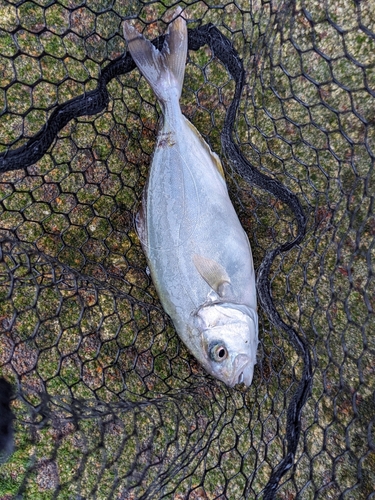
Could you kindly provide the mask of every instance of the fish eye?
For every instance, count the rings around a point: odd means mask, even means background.
[[[216,344],[210,348],[210,358],[217,362],[221,362],[225,360],[228,356],[228,352],[226,348],[223,344]]]

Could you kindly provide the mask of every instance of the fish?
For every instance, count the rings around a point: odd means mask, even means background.
[[[177,7],[169,24],[160,51],[128,22],[124,20],[124,36],[130,53],[137,67],[154,92],[162,112],[162,122],[159,128],[147,181],[143,192],[141,206],[136,217],[136,227],[152,278],[163,308],[170,317],[179,336],[191,353],[209,374],[231,387],[241,382],[249,387],[252,383],[258,343],[258,321],[255,276],[251,246],[230,199],[222,164],[217,154],[213,152],[194,125],[181,113],[180,102],[187,57],[188,37],[186,20],[182,15],[182,9]]]

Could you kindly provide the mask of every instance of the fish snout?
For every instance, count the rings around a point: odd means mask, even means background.
[[[243,354],[239,354],[236,358],[234,362],[234,375],[232,381],[231,388],[235,385],[243,382],[246,386],[250,386],[252,382],[254,370],[254,363],[252,359],[248,356]]]

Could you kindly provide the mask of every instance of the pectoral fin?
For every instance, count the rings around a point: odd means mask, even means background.
[[[231,284],[230,279],[224,267],[213,259],[210,259],[197,254],[194,254],[192,258],[194,264],[197,270],[201,276],[214,291],[221,297],[228,294],[231,289]]]

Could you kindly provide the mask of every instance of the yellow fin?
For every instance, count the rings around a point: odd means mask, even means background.
[[[221,161],[217,154],[211,150],[209,146],[205,141],[198,130],[196,128],[186,117],[184,117],[187,123],[191,129],[198,137],[202,145],[212,158],[213,161],[218,171],[225,181],[225,176]]]
[[[192,258],[194,264],[197,270],[201,276],[207,283],[218,295],[223,296],[230,288],[230,279],[226,271],[223,266],[214,260],[202,256],[195,253]]]

